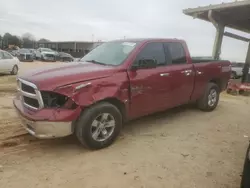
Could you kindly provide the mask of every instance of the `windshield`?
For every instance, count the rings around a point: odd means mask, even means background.
[[[110,42],[104,43],[97,47],[91,51],[80,60],[80,61],[91,62],[106,65],[118,65],[122,64],[125,59],[127,58],[131,51],[135,48],[137,43],[133,42],[126,42],[117,41],[113,42]]]
[[[41,51],[48,52],[53,52],[51,49],[47,48],[41,48]]]
[[[27,49],[20,49],[19,52],[22,53],[29,53],[31,52]]]

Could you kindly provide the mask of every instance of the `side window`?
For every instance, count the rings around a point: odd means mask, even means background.
[[[4,59],[3,52],[0,51],[0,60]]]
[[[165,56],[163,45],[162,43],[154,42],[152,43],[150,43],[145,46],[138,55],[137,54],[136,61],[133,63],[138,63],[139,60],[148,59],[152,59],[156,60],[158,66],[165,65],[166,65],[166,61]]]
[[[9,53],[5,52],[3,52],[4,58],[5,59],[12,59],[12,57]]]
[[[171,56],[172,60],[172,64],[183,64],[187,63],[185,50],[184,49],[181,43],[175,42],[171,42],[167,43],[164,43],[164,47],[166,51],[167,50]]]

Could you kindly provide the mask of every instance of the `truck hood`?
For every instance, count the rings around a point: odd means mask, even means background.
[[[82,63],[76,62],[72,62],[74,63],[60,65],[56,65],[45,68],[41,68],[27,72],[26,72],[18,77],[22,79],[30,82],[35,84],[39,89],[40,90],[46,90],[51,91],[60,86],[62,86],[74,83],[91,80],[101,78],[107,77],[113,74],[114,72],[114,67],[94,64],[92,63],[80,62]]]

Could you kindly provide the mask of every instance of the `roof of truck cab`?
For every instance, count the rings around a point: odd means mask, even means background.
[[[173,38],[126,38],[128,39],[124,39],[112,40],[114,41],[129,42],[146,42],[161,41],[175,41],[184,42],[184,40]]]

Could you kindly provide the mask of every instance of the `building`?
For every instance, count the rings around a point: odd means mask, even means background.
[[[56,51],[69,53],[74,57],[81,57],[88,53],[91,50],[97,46],[103,43],[104,42],[97,41],[99,42],[81,41],[57,41],[59,42],[51,41],[38,41],[36,44],[35,48],[43,47],[44,48],[49,48]]]

